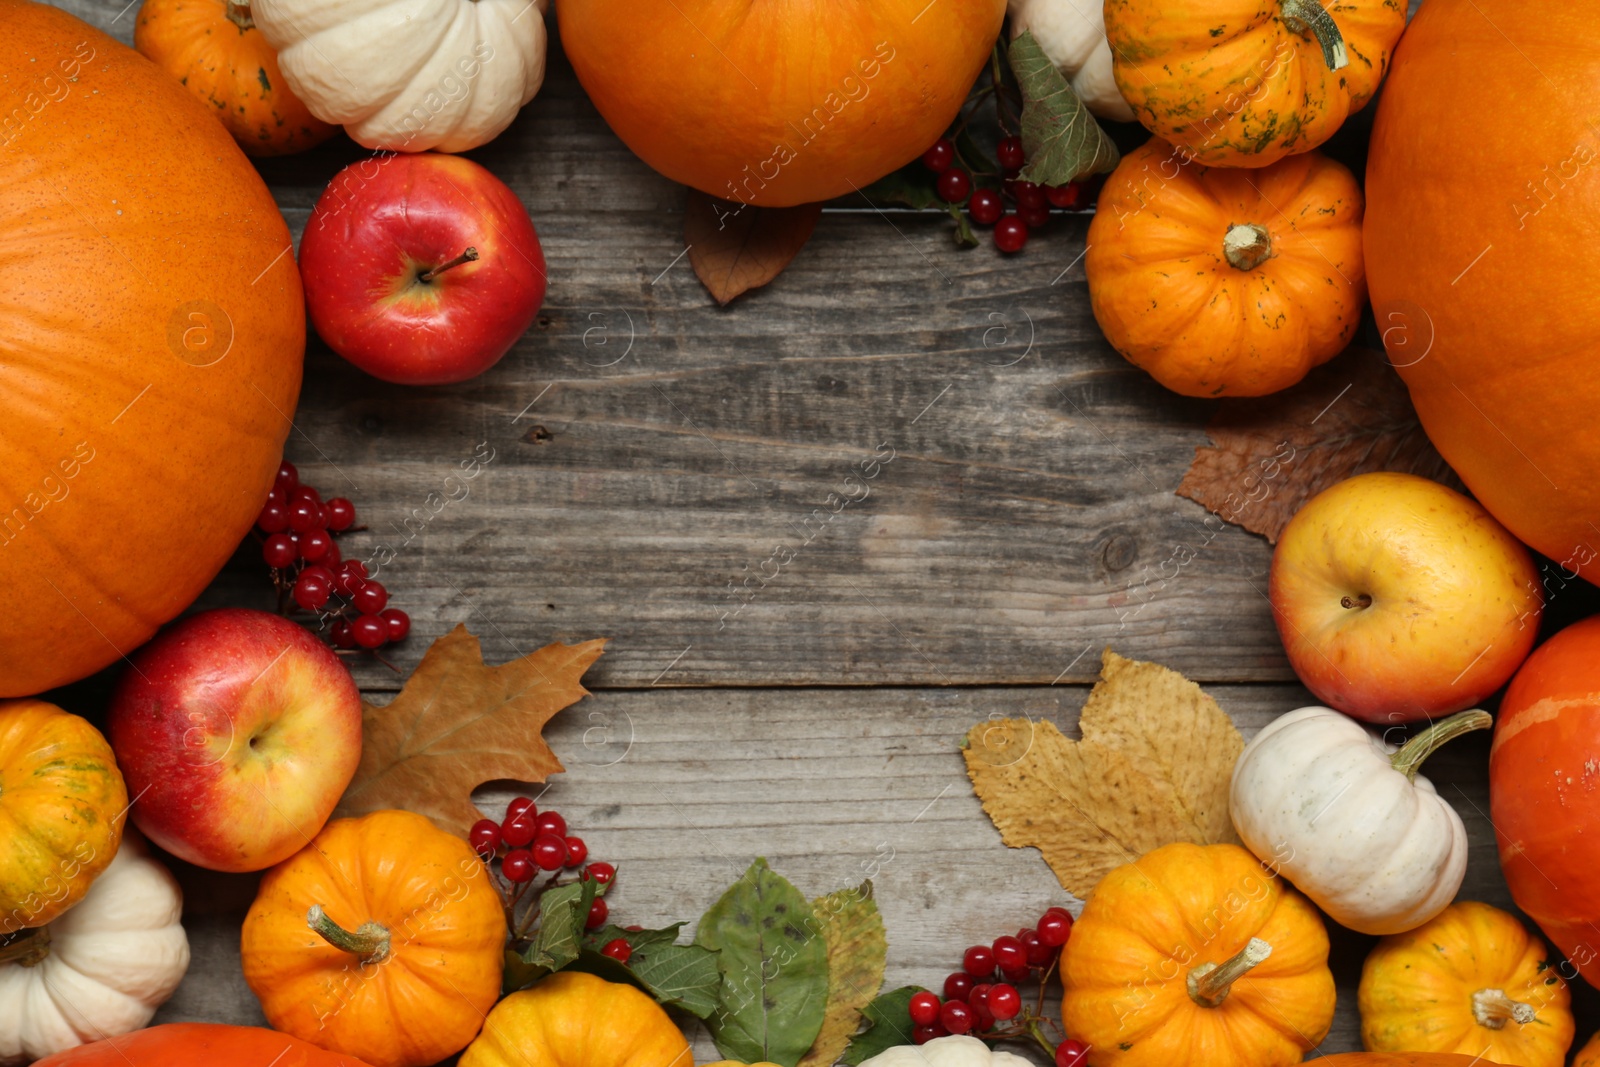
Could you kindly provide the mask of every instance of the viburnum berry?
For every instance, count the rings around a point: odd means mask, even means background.
[[[501,825],[502,836],[508,847],[523,848],[532,843],[537,835],[535,817],[525,812],[520,812],[513,816],[509,816]]]
[[[967,205],[967,211],[973,222],[983,225],[992,225],[1004,214],[1004,201],[1000,194],[989,188],[979,188],[972,193]]]
[[[300,502],[304,502],[316,507],[322,505],[322,499],[319,492],[313,487],[302,482],[288,493],[288,500],[291,505]]]
[[[354,585],[365,581],[368,577],[368,572],[364,563],[356,558],[341,562],[335,569],[334,590],[342,596],[349,596]]]
[[[1084,186],[1078,182],[1073,182],[1063,185],[1044,187],[1046,197],[1051,206],[1061,209],[1071,210],[1080,207],[1084,201]]]
[[[302,571],[296,580],[292,593],[295,602],[305,610],[315,611],[327,603],[331,595],[331,583],[319,576]]]
[[[327,528],[337,532],[346,530],[354,524],[356,512],[353,503],[346,498],[338,497],[326,501],[327,517]]]
[[[317,562],[323,559],[333,547],[333,539],[324,529],[314,528],[303,533],[298,542],[298,550],[300,558],[309,562]]]
[[[469,829],[468,840],[470,845],[479,855],[488,858],[496,852],[501,842],[501,826],[490,819],[480,819]]]
[[[296,466],[292,463],[286,460],[280,463],[274,482],[274,489],[281,492],[285,499],[299,484],[299,478]]]
[[[300,500],[291,502],[288,508],[288,524],[290,529],[302,533],[317,527],[318,513],[317,505],[309,501]]]
[[[359,612],[370,614],[377,614],[387,605],[388,595],[385,587],[377,581],[367,580],[358,588],[353,591],[351,597],[352,603]]]
[[[288,528],[288,510],[282,502],[270,499],[258,515],[257,526],[265,533],[269,534],[282,532]]]
[[[972,185],[970,177],[965,171],[957,167],[951,167],[940,174],[936,183],[936,190],[939,197],[946,202],[957,204],[965,202],[972,191]]]
[[[1016,984],[1021,984],[1026,982],[1030,975],[1029,969],[1025,966],[1019,968],[1001,969],[1000,973],[1007,983]]]
[[[602,954],[625,964],[630,960],[633,946],[625,939],[617,938],[606,943],[601,950]]]
[[[609,911],[608,906],[603,898],[598,897],[593,900],[584,927],[589,930],[597,929],[604,925],[607,919]]]
[[[281,569],[291,566],[298,556],[298,548],[294,541],[284,532],[268,536],[263,544],[262,555],[268,566]]]
[[[601,884],[610,884],[614,878],[616,873],[615,867],[611,864],[604,862],[594,862],[585,867],[582,876],[585,881],[592,878]]]
[[[331,541],[326,552],[319,561],[323,565],[331,568],[336,567],[342,562],[342,554],[337,541]]]
[[[1056,1067],[1086,1067],[1089,1047],[1082,1042],[1075,1039],[1067,1039],[1056,1048],[1055,1061]]]
[[[1004,253],[1013,254],[1022,250],[1028,240],[1028,228],[1024,222],[1014,214],[1007,214],[996,223],[993,233],[994,242],[998,250]]]
[[[388,627],[390,642],[397,642],[405,639],[409,632],[411,622],[407,613],[397,608],[386,608],[378,614],[385,622]]]
[[[974,980],[971,975],[964,972],[956,972],[947,976],[943,986],[944,995],[947,1000],[966,1000],[974,985]]]
[[[530,819],[538,815],[534,800],[525,796],[518,796],[508,803],[506,811],[506,818],[511,818],[526,811],[531,812]]]
[[[1015,987],[1009,984],[1003,983],[994,986],[989,990],[986,1006],[996,1020],[1005,1021],[1012,1019],[1021,1011],[1021,995]]]
[[[940,1029],[932,1025],[917,1025],[913,1032],[913,1044],[922,1045],[940,1036]]]
[[[1007,935],[996,939],[992,946],[995,961],[1002,971],[1013,971],[1028,966],[1025,947],[1018,938]]]
[[[586,844],[579,836],[567,836],[565,840],[567,854],[565,866],[569,868],[577,868],[582,866],[588,855],[588,849]]]
[[[1053,948],[1058,947],[1066,943],[1070,935],[1072,924],[1070,914],[1047,912],[1038,922],[1037,931],[1040,942]]]
[[[974,1012],[966,1002],[951,1000],[944,1003],[941,1007],[940,1021],[944,1028],[952,1034],[965,1034],[972,1029],[974,1021]]]
[[[1020,137],[1014,136],[1009,136],[1000,140],[997,146],[997,157],[1002,168],[1011,169],[1020,169],[1026,163],[1024,148]]]
[[[1047,204],[1033,205],[1019,205],[1017,212],[1018,218],[1028,227],[1030,231],[1041,228],[1048,224],[1050,217],[1050,209]]]
[[[908,1007],[909,1018],[917,1026],[930,1026],[939,1019],[941,1005],[938,997],[930,991],[921,991],[911,997]]]
[[[351,625],[352,633],[358,646],[367,649],[376,649],[387,641],[389,626],[375,615],[367,614],[357,617]]]
[[[547,810],[540,813],[537,817],[538,832],[561,838],[565,837],[568,829],[565,819],[553,810]]]
[[[1055,954],[1055,948],[1045,944],[1036,930],[1029,928],[1023,928],[1017,935],[1019,940],[1023,945],[1026,953],[1027,963],[1030,967],[1042,967],[1047,965]]]
[[[963,957],[963,970],[976,979],[986,978],[993,974],[996,967],[996,959],[993,951],[989,946],[977,945],[967,949]]]
[[[1010,192],[1019,207],[1048,207],[1048,202],[1043,187],[1033,182],[1018,179],[1012,182]]]
[[[526,849],[516,849],[507,853],[502,860],[502,873],[510,881],[516,883],[526,882],[532,879],[535,873],[535,867],[532,855]]]
[[[922,158],[924,165],[937,174],[942,174],[951,167],[955,158],[955,150],[953,142],[947,138],[941,138],[932,145],[924,154]]]
[[[564,839],[548,834],[541,833],[535,839],[531,849],[534,860],[542,870],[552,871],[564,867],[567,857],[567,849]]]
[[[330,641],[335,647],[343,649],[353,649],[357,647],[351,625],[347,620],[339,619],[332,626],[330,632]]]
[[[985,1004],[992,986],[988,983],[979,983],[974,985],[966,999],[968,1004],[972,1006],[979,1006]]]

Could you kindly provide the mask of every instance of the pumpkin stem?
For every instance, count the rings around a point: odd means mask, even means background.
[[[419,275],[418,280],[425,283],[431,282],[438,276],[446,271],[470,261],[475,261],[479,259],[479,254],[475,247],[468,247],[459,256],[439,266],[433,268]]]
[[[1463,734],[1491,727],[1493,718],[1485,711],[1475,709],[1458,713],[1432,724],[1414,736],[1402,747],[1390,756],[1391,765],[1413,782],[1423,762],[1445,743]]]
[[[1337,71],[1348,64],[1347,48],[1341,32],[1331,16],[1318,0],[1281,0],[1281,20],[1293,33],[1304,34],[1308,31],[1314,35],[1322,50],[1325,62],[1330,71]]]
[[[25,967],[32,967],[38,965],[49,955],[51,940],[48,927],[38,927],[20,932],[7,938],[0,939],[0,965],[15,964]]]
[[[1258,938],[1251,938],[1243,950],[1222,964],[1209,963],[1201,964],[1190,971],[1186,982],[1189,995],[1196,1003],[1208,1008],[1218,1008],[1229,994],[1232,984],[1269,957],[1272,949],[1270,944]]]
[[[308,911],[306,920],[309,927],[334,947],[357,956],[362,963],[382,963],[390,954],[391,942],[389,929],[373,921],[365,922],[353,932],[346,930],[328,917],[321,905],[313,905]]]
[[[1531,1004],[1511,1000],[1501,989],[1481,989],[1474,993],[1472,999],[1474,1017],[1479,1024],[1490,1029],[1501,1030],[1510,1019],[1522,1026],[1535,1021],[1536,1010]]]
[[[255,27],[249,0],[226,0],[225,16],[231,21],[243,32],[252,31]]]
[[[1223,239],[1223,254],[1229,264],[1235,268],[1244,271],[1252,270],[1271,257],[1273,251],[1271,237],[1265,228],[1253,223],[1244,223],[1231,225]]]

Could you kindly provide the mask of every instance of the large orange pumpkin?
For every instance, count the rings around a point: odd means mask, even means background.
[[[1600,437],[1594,414],[1599,407],[1600,311],[1594,300],[1593,250],[1600,238],[1600,146],[1590,118],[1600,100],[1600,51],[1587,44],[1593,11],[1586,6],[1541,6],[1535,19],[1519,0],[1427,0],[1403,36],[1376,116],[1367,172],[1366,263],[1374,313],[1430,438],[1479,501],[1522,541],[1592,580],[1600,573]]]
[[[264,1028],[198,1023],[157,1025],[134,1033],[82,1046],[38,1060],[33,1067],[217,1067],[220,1063],[233,1067],[368,1067],[360,1061],[346,1055],[332,1053],[288,1035]]]
[[[557,10],[563,47],[591,100],[622,140],[647,163],[668,177],[720,197],[753,205],[786,206],[849,194],[922,154],[948,127],[991,53],[1007,6],[1003,0],[866,0],[845,4],[807,0],[776,4],[734,0],[561,0]]]
[[[1532,653],[1514,677],[1502,701],[1490,753],[1490,817],[1496,833],[1501,865],[1515,902],[1543,931],[1591,984],[1600,985],[1600,882],[1594,874],[1600,859],[1600,615],[1565,628]]]
[[[0,296],[0,472],[0,581],[9,609],[0,616],[0,696],[28,695],[81,677],[132,651],[193,600],[232,553],[265,499],[289,428],[300,381],[304,334],[302,295],[288,231],[260,177],[220,124],[178,84],[136,53],[59,9],[25,0],[0,0],[0,273],[8,280]]]

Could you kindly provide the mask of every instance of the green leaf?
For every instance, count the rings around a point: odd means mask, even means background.
[[[840,890],[812,902],[827,951],[828,991],[824,1025],[814,1045],[802,1060],[799,1067],[832,1067],[860,1026],[864,1008],[876,997],[883,983],[887,949],[884,925],[873,895],[873,884],[869,879],[856,888]]]
[[[945,204],[946,209],[956,222],[956,228],[953,235],[958,247],[976,247],[979,242],[970,225],[967,213],[963,209],[961,205],[953,204]]]
[[[696,944],[678,945],[676,941],[685,923],[680,922],[659,930],[627,930],[611,924],[586,936],[583,959],[593,955],[628,976],[624,980],[638,984],[662,1004],[679,1008],[704,1020],[718,1007],[722,976],[717,965],[717,953]],[[633,950],[626,965],[599,953],[598,949],[617,938],[627,941]],[[580,968],[617,980],[594,965],[583,966],[580,959]]]
[[[1024,98],[1020,132],[1027,161],[1019,178],[1045,185],[1063,185],[1090,174],[1111,171],[1120,159],[1116,148],[1029,31],[1025,31],[1011,41],[1009,55]]]
[[[867,1028],[853,1038],[846,1049],[841,1062],[853,1067],[890,1048],[913,1043],[913,1026],[909,1017],[909,1003],[913,995],[924,990],[921,986],[909,986],[899,988],[876,998],[863,1009],[862,1013],[868,1023]]]
[[[863,195],[874,204],[903,206],[921,210],[944,206],[944,202],[938,197],[935,185],[936,176],[918,161],[889,174],[862,189]]]
[[[705,948],[717,951],[721,981],[718,1006],[707,1021],[714,1041],[723,1057],[749,1064],[764,1061],[795,1067],[816,1040],[824,1019],[828,984],[827,954],[812,907],[798,890],[759,859],[701,918],[696,941]]]
[[[521,956],[524,962],[547,973],[558,970],[577,959],[580,952],[588,913],[599,888],[595,880],[582,880],[555,887],[544,892],[539,901],[539,926],[534,942]]]

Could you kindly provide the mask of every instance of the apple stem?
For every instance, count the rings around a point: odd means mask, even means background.
[[[48,927],[39,927],[34,929],[22,931],[8,939],[0,939],[0,964],[16,964],[23,967],[34,967],[47,958],[50,952],[51,939]]]
[[[1232,984],[1270,956],[1273,947],[1267,942],[1254,936],[1239,953],[1221,964],[1209,963],[1202,964],[1190,970],[1186,981],[1188,992],[1192,999],[1203,1007],[1218,1008],[1229,994]]]
[[[469,246],[457,257],[439,266],[433,268],[419,275],[419,281],[429,283],[446,271],[470,261],[475,261],[479,259],[479,255],[475,247]]]
[[[1341,600],[1341,607],[1348,609],[1364,609],[1371,606],[1372,602],[1372,598],[1370,594],[1362,593],[1358,597],[1344,596]]]
[[[308,911],[306,919],[308,926],[332,946],[358,956],[361,963],[382,963],[389,956],[391,949],[390,931],[380,924],[372,921],[364,923],[354,931],[346,930],[327,916],[321,905],[313,905]]]
[[[1390,756],[1391,765],[1413,782],[1423,762],[1445,743],[1463,734],[1491,727],[1493,722],[1490,713],[1475,709],[1458,713],[1430,725],[1406,742],[1404,746]]]

